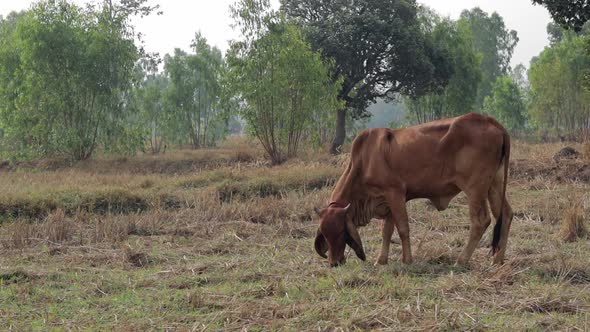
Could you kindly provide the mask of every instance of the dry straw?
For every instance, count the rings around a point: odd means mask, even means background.
[[[564,241],[569,242],[574,242],[582,238],[586,238],[588,234],[585,224],[585,213],[583,201],[583,197],[572,197],[570,206],[565,210],[558,236]]]

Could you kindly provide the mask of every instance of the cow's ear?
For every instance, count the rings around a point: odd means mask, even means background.
[[[328,246],[325,238],[318,228],[316,235],[314,246],[316,251],[321,257],[326,258],[328,258],[326,254],[328,250]]]
[[[355,226],[350,218],[347,218],[346,227],[347,231],[346,242],[355,252],[359,259],[366,261],[366,256],[364,252],[361,239],[356,226]]]

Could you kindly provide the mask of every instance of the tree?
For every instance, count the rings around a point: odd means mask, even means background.
[[[169,77],[170,83],[165,93],[165,97],[168,111],[176,129],[175,139],[180,142],[185,141],[187,137],[194,148],[213,146],[224,134],[225,114],[220,103],[221,97],[221,90],[220,81],[225,66],[221,52],[218,48],[210,46],[201,34],[197,33],[191,45],[195,54],[189,54],[179,49],[175,49],[174,54],[165,56],[165,73]]]
[[[554,46],[560,43],[566,42],[570,42],[575,39],[579,37],[584,37],[586,53],[590,56],[590,21],[586,21],[582,26],[576,29],[572,29],[571,27],[560,25],[552,22],[548,23],[547,28],[548,36],[549,34],[550,45]],[[584,73],[584,79],[582,83],[586,89],[590,90],[590,69]]]
[[[535,61],[531,63],[531,67],[529,71],[529,78],[531,86],[531,103],[529,109],[529,116],[534,126],[538,128],[549,129],[560,131],[566,130],[571,131],[581,128],[590,128],[590,93],[583,87],[584,76],[590,69],[590,56],[586,49],[586,37],[576,37],[557,44],[545,49]]]
[[[191,45],[196,56],[190,66],[196,69],[197,83],[198,88],[195,94],[197,114],[194,116],[191,128],[192,133],[197,146],[212,146],[220,139],[219,130],[223,131],[222,127],[225,121],[223,110],[220,104],[221,93],[220,80],[225,66],[222,53],[217,47],[211,47],[199,31],[195,36]]]
[[[586,22],[590,20],[590,1],[586,0],[532,0],[533,3],[542,5],[546,7],[555,21],[560,25],[572,28],[576,31],[580,31]]]
[[[11,121],[8,116],[8,110],[14,109],[14,104],[18,95],[16,87],[21,85],[23,79],[22,74],[19,70],[20,64],[20,56],[16,41],[14,37],[17,23],[20,18],[21,20],[25,12],[12,12],[5,18],[0,15],[0,109],[0,129],[2,127],[3,137],[14,138],[14,130],[8,126]]]
[[[133,100],[134,106],[138,108],[138,113],[142,125],[144,140],[148,143],[150,152],[154,154],[160,153],[166,147],[166,140],[170,137],[173,130],[171,127],[171,118],[165,107],[164,92],[168,89],[169,81],[167,77],[162,73],[158,72],[158,62],[142,60],[138,64],[136,69],[137,75],[135,88],[133,91]]]
[[[582,26],[579,30],[575,31],[572,29],[564,28],[564,27],[553,22],[547,24],[546,29],[549,37],[550,45],[554,45],[566,40],[569,39],[575,38],[579,36],[585,36],[590,34],[590,23],[588,22]]]
[[[333,111],[338,105],[336,97],[341,81],[332,82],[328,68],[323,62],[319,53],[313,51],[304,39],[300,29],[286,20],[282,15],[264,10],[269,7],[268,0],[241,0],[233,9],[233,16],[242,31],[243,40],[232,42],[228,58],[231,87],[240,99],[240,113],[247,123],[249,132],[259,139],[274,164],[281,163],[287,159],[296,155],[301,141],[313,129],[314,119],[322,118],[320,114]]]
[[[521,90],[527,90],[530,88],[530,84],[528,81],[527,74],[527,70],[525,66],[521,63],[520,63],[510,72],[510,76],[513,82],[516,83]]]
[[[497,79],[493,86],[491,95],[486,97],[484,103],[484,111],[488,114],[496,119],[510,130],[515,130],[522,129],[525,124],[525,114],[526,110],[522,95],[519,86],[508,76],[502,76]]]
[[[554,19],[560,26],[550,23],[547,28],[552,44],[561,41],[563,35],[570,36],[575,35],[571,32],[566,30],[572,29],[578,35],[586,35],[585,42],[586,53],[590,55],[590,1],[586,0],[533,0],[533,3],[544,5],[549,11]],[[586,89],[590,89],[590,72],[586,72],[584,81],[582,82]]]
[[[64,1],[47,0],[36,3],[31,9],[16,20],[16,25],[2,36],[0,63],[0,118],[10,130],[11,135],[19,139],[26,148],[42,154],[61,152],[68,154],[75,159],[86,159],[92,155],[100,141],[106,146],[132,134],[122,122],[129,119],[130,109],[126,108],[125,97],[130,88],[135,64],[141,54],[134,41],[136,35],[130,21],[135,14],[148,14],[157,7],[145,6],[145,0],[133,0],[116,3],[109,1],[82,8]]]
[[[514,49],[518,41],[517,31],[506,29],[503,18],[495,12],[490,15],[477,7],[470,10],[466,10],[461,13],[460,20],[466,24],[472,32],[475,51],[481,54],[481,63],[482,79],[478,89],[477,102],[477,108],[482,107],[485,97],[491,94],[494,83],[498,77],[509,74],[510,68],[510,63]]]
[[[417,15],[417,6],[414,0],[401,1],[397,0],[374,1],[370,0],[282,0],[281,4],[284,11],[304,28],[307,39],[315,50],[320,51],[325,59],[332,59],[336,62],[331,76],[335,79],[342,77],[344,81],[337,98],[345,103],[341,109],[337,110],[335,136],[331,150],[332,154],[338,152],[346,137],[345,122],[347,110],[356,118],[366,116],[366,108],[378,98],[383,97],[391,98],[399,94],[417,96],[431,91],[446,84],[450,75],[448,61],[444,55],[437,53],[430,40],[421,28]]]
[[[448,54],[451,60],[451,75],[448,85],[444,88],[418,98],[406,98],[405,103],[408,110],[409,120],[414,123],[422,123],[445,117],[455,116],[474,111],[479,84],[481,79],[480,56],[474,52],[471,30],[463,21],[455,22],[448,19],[442,19],[432,12],[425,19],[429,20],[429,33],[436,48],[441,53]]]
[[[530,92],[531,88],[530,83],[528,79],[528,71],[526,67],[521,63],[520,63],[511,71],[509,76],[514,83],[518,86],[522,99],[526,108],[530,100]]]

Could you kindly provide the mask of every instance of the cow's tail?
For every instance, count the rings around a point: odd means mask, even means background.
[[[490,254],[492,255],[496,253],[499,249],[499,244],[501,236],[502,231],[503,215],[503,211],[506,199],[506,191],[508,179],[508,173],[510,153],[510,138],[506,130],[504,130],[503,137],[503,142],[501,152],[500,165],[504,162],[504,173],[502,195],[500,207],[500,212],[495,225],[494,228]]]

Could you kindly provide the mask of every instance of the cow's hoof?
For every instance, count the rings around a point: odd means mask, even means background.
[[[374,266],[385,265],[389,264],[388,263],[388,258],[382,258],[380,256],[374,264]]]
[[[402,259],[402,263],[406,264],[407,265],[411,264],[413,263],[413,259],[411,258],[407,259]]]
[[[459,257],[456,263],[455,262],[455,266],[466,266],[468,264],[469,260],[462,257]]]
[[[497,266],[505,264],[504,263],[504,257],[500,258],[496,256],[497,257],[494,257],[493,261],[493,265],[497,265]]]

